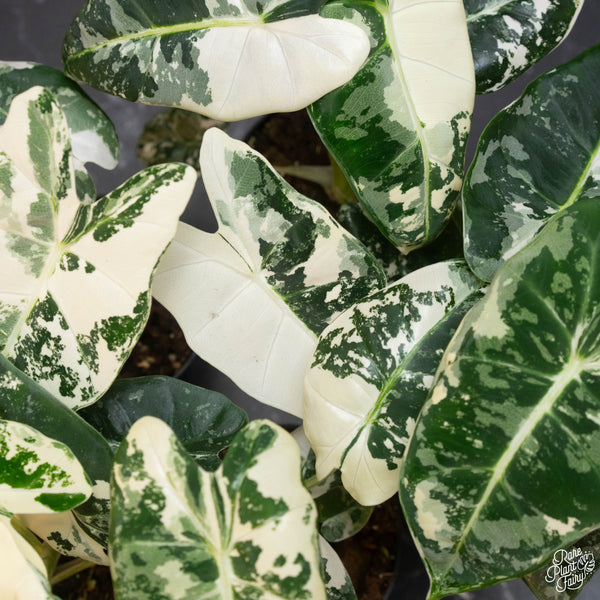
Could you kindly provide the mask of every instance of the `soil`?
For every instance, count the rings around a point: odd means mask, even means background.
[[[334,545],[352,580],[359,600],[382,600],[393,579],[399,531],[404,527],[398,501],[396,497],[376,507],[367,525],[354,537]],[[253,133],[249,142],[275,165],[306,164],[329,164],[329,158],[305,111],[295,113],[278,115],[267,120]],[[159,303],[153,302],[149,321],[144,332],[120,374],[125,377],[161,374],[174,376],[192,353],[174,319]],[[82,572],[54,586],[53,593],[63,600],[114,600],[109,568],[98,566]],[[291,184],[303,194],[325,204],[333,211],[334,207],[320,186],[292,177],[286,177]]]

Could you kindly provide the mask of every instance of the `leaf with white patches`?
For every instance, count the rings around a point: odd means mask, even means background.
[[[600,492],[600,240],[598,232],[600,205],[595,199],[580,200],[547,225],[539,236],[500,268],[485,297],[469,311],[447,349],[409,445],[402,468],[400,494],[406,516],[432,579],[431,598],[439,598],[525,574],[548,560],[556,549],[568,545],[600,526],[597,498]]]
[[[74,156],[82,163],[93,162],[107,169],[116,167],[119,156],[119,143],[114,125],[101,109],[86,95],[80,87],[58,70],[48,66],[31,62],[10,62],[0,61],[0,126],[4,123],[11,103],[16,96],[34,86],[43,86],[53,94],[68,123]]]
[[[214,470],[220,465],[219,452],[228,447],[234,436],[248,421],[246,414],[221,394],[192,385],[174,378],[161,376],[150,376],[137,378],[117,380],[103,397],[93,405],[81,411],[80,415],[100,432],[113,447],[117,448],[134,423],[143,416],[153,416],[160,419],[171,427],[184,447],[204,469]]]
[[[361,505],[344,489],[339,471],[335,471],[322,480],[317,479],[316,468],[316,458],[304,433],[303,428],[299,427],[292,434],[300,449],[302,460],[302,477],[304,485],[310,492],[316,504],[318,515],[319,530],[322,537],[329,542],[338,542],[351,537],[360,531],[367,523],[373,511],[373,507],[366,507]]]
[[[600,567],[600,530],[595,530],[571,546],[557,550],[552,557],[552,559],[539,569],[526,575],[523,579],[538,600],[573,600],[582,592]]]
[[[585,0],[512,0],[500,2],[496,0],[464,0],[468,28],[474,59],[478,95],[501,89],[557,47],[569,33]]]
[[[380,291],[376,292],[345,312],[322,332],[305,380],[305,433],[315,453],[317,476],[321,479],[334,469],[341,469],[343,486],[362,505],[375,505],[393,496],[398,490],[399,466],[442,353],[465,313],[479,296],[480,282],[469,272],[464,260],[440,263],[418,270]]]
[[[352,582],[341,560],[333,548],[327,542],[323,537],[319,537],[319,544],[324,570],[324,577],[326,588],[327,600],[356,600],[357,598]]]
[[[222,120],[237,120],[262,114],[298,110],[349,80],[361,66],[368,53],[369,45],[367,37],[359,27],[335,20],[325,19],[316,14],[322,1],[305,2],[272,0],[261,3],[238,0],[183,0],[167,6],[154,0],[89,0],[68,31],[62,50],[66,73],[110,93],[135,101],[183,108]]]
[[[66,511],[81,504],[91,495],[91,484],[79,462],[67,446],[42,434],[33,428],[18,422],[0,419],[0,509],[12,513],[40,513]]]
[[[437,237],[454,209],[462,183],[464,153],[474,101],[475,86],[473,66],[463,6],[460,0],[437,2],[429,0],[392,0],[388,3],[369,0],[363,2],[339,1],[327,5],[321,14],[360,24],[370,34],[371,52],[365,64],[352,80],[309,107],[312,120],[323,141],[342,169],[364,209],[384,235],[405,253],[428,243]]]
[[[372,291],[385,285],[385,277],[373,256],[352,236],[342,229],[321,205],[302,196],[287,184],[261,156],[214,127],[205,134],[200,161],[205,185],[219,223],[217,234],[209,234],[181,224],[174,240],[158,266],[153,285],[153,294],[177,319],[191,348],[200,356],[230,377],[239,387],[258,400],[299,416],[302,412],[302,379],[320,332],[336,315]]]
[[[47,578],[46,568],[41,558],[33,548],[14,528],[9,517],[0,513],[0,555],[2,559],[0,563],[0,597],[4,599],[17,600],[60,600],[51,593],[50,584]]]
[[[74,514],[70,519],[73,523],[81,521],[80,533],[72,536],[73,545],[79,536],[82,540],[91,535],[98,543],[106,544],[108,535],[109,492],[108,489],[113,457],[111,449],[105,439],[76,413],[20,371],[2,355],[0,355],[0,418],[20,422],[34,428],[45,435],[66,445],[78,459],[93,484],[92,495],[85,503],[75,508]],[[64,529],[63,524],[69,513],[63,515],[46,515],[42,518],[45,523],[56,522],[56,529]]]
[[[465,256],[471,267],[483,280],[490,281],[498,267],[507,259],[529,243],[540,230],[570,205],[584,198],[600,198],[600,44],[566,64],[540,77],[528,86],[520,99],[498,114],[489,124],[481,137],[475,158],[466,177],[463,193],[465,232]]]
[[[73,409],[93,403],[111,384],[145,325],[149,311],[151,275],[158,259],[174,234],[177,221],[195,184],[196,174],[192,168],[177,164],[154,167],[140,172],[109,195],[92,204],[80,202],[76,192],[69,132],[65,118],[50,93],[36,87],[16,97],[0,133],[0,250],[5,271],[0,287],[0,347],[4,355],[18,368]]]
[[[116,455],[111,520],[111,560],[116,600],[153,600],[164,597],[171,600],[195,598],[211,599],[260,597],[266,600],[325,600],[325,587],[322,579],[314,503],[300,480],[300,455],[296,443],[283,429],[266,421],[253,421],[236,436],[225,457],[221,468],[214,473],[202,470],[186,452],[167,425],[152,417],[144,417],[134,425]]]

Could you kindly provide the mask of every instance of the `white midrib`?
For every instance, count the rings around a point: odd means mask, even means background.
[[[550,412],[557,400],[565,389],[573,380],[578,378],[582,370],[587,366],[587,362],[573,353],[565,368],[554,378],[554,382],[527,419],[522,424],[506,450],[497,463],[492,476],[484,492],[464,530],[455,548],[452,561],[450,562],[446,571],[447,576],[458,558],[459,551],[472,530],[488,500],[510,464],[521,447],[544,416]]]

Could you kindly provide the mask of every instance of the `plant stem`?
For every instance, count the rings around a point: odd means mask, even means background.
[[[95,563],[78,558],[77,558],[59,567],[53,574],[50,580],[51,585],[54,585],[69,578],[70,577],[80,572],[95,566]]]

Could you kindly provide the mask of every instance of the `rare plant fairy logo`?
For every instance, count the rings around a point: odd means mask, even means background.
[[[567,550],[561,549],[555,552],[553,557],[552,564],[548,567],[545,578],[546,582],[550,584],[554,582],[557,592],[580,589],[583,585],[587,577],[594,572],[595,564],[595,558],[591,552],[582,552],[581,548],[574,548]]]

